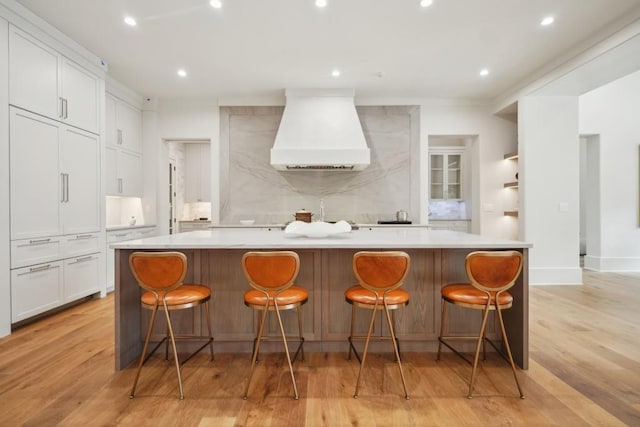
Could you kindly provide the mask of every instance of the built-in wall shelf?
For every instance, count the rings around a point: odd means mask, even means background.
[[[518,211],[516,210],[512,211],[504,211],[504,215],[507,216],[518,217]]]
[[[504,183],[504,188],[518,188],[518,181],[516,181],[512,182]]]
[[[517,160],[518,158],[518,153],[508,153],[504,155],[504,159],[507,160]]]

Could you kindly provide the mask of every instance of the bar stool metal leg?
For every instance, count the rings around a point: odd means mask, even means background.
[[[283,325],[279,310],[276,301],[275,303],[275,311],[277,316],[279,327],[281,332],[284,349],[290,372],[294,390],[294,397],[297,401],[299,398],[296,382],[290,355]]]
[[[517,377],[515,365],[510,348],[506,332],[502,315],[500,307],[496,309],[497,312],[502,333],[503,343],[507,352],[508,357],[513,374],[521,399],[524,399],[525,397],[523,393]]]
[[[147,352],[150,339],[157,311],[157,307],[156,309],[152,311],[151,318],[148,327],[143,349],[141,353],[136,374],[130,396],[131,400],[134,396],[137,385],[140,375],[142,366],[146,358],[146,354]]]
[[[395,355],[397,363],[400,373],[402,381],[405,394],[405,399],[409,399],[408,391],[407,390],[405,377],[403,371],[402,364],[400,358],[399,349],[397,344],[397,340],[395,334],[394,329],[386,302],[384,302],[385,308],[385,313],[388,324],[390,331],[391,336],[391,340],[393,344]]]
[[[256,362],[265,324],[268,311],[268,303],[264,307],[262,318],[256,340],[254,342],[254,348],[249,375],[243,396],[244,401],[247,399],[248,391],[250,385]]]
[[[369,344],[373,328],[378,305],[378,301],[377,298],[374,307],[372,311],[370,323],[368,331],[362,356],[357,380],[356,385],[355,392],[353,397],[357,399],[358,397],[358,391],[363,370],[365,363],[366,358]]]

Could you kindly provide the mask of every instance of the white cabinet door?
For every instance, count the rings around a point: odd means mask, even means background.
[[[54,262],[17,269],[11,271],[11,307],[12,323],[18,322],[56,307],[63,303],[63,269],[61,261]]]
[[[99,291],[99,253],[86,256],[68,259],[64,263],[64,303],[69,302],[89,295]]]
[[[136,153],[118,150],[117,157],[117,167],[119,179],[119,195],[126,196],[131,196],[142,197],[143,193],[143,168],[141,155]]]
[[[141,124],[142,120],[141,111],[122,101],[118,100],[116,104],[116,140],[118,145],[122,148],[137,152],[141,152]]]
[[[59,172],[59,123],[25,111],[11,107],[10,113],[10,164],[11,240],[52,236],[62,234],[62,223],[60,213],[63,179]]]
[[[106,158],[106,194],[110,196],[124,196],[143,197],[143,171],[142,158],[140,154],[117,149],[117,148],[107,146],[105,150]]]
[[[14,105],[45,116],[56,119],[62,118],[61,100],[58,93],[59,81],[59,56],[57,52],[43,44],[23,31],[11,26],[9,37],[9,88],[10,104]]]
[[[119,196],[119,185],[120,181],[118,176],[117,161],[118,151],[115,147],[107,146],[105,148],[105,165],[106,169],[105,173],[106,185],[106,196]]]
[[[64,234],[93,232],[100,230],[99,165],[99,141],[98,136],[81,130],[68,127],[64,127],[61,132],[62,150],[61,172],[64,178],[64,190],[62,207],[63,229]]]
[[[211,191],[210,180],[210,144],[196,143],[187,143],[185,147],[185,202],[210,202],[211,198],[210,195]]]
[[[98,133],[98,95],[99,87],[98,78],[94,75],[68,59],[64,58],[61,61],[62,65],[61,80],[61,96],[63,99],[63,121],[68,124],[87,130],[94,133]]]
[[[106,128],[105,137],[105,141],[107,146],[117,146],[116,120],[116,105],[117,101],[115,97],[108,93],[105,93],[105,124]]]

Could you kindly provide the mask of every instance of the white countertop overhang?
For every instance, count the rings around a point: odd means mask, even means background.
[[[352,248],[359,249],[424,248],[440,248],[507,249],[532,248],[532,243],[486,237],[474,234],[445,230],[432,230],[420,228],[410,229],[388,229],[357,230],[325,238],[294,237],[286,234],[282,230],[232,228],[234,229],[217,229],[201,230],[114,243],[109,247],[117,249],[241,249],[297,249]]]

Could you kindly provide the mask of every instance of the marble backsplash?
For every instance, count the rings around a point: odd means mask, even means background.
[[[362,171],[277,171],[269,164],[270,154],[284,107],[221,107],[221,208],[220,216],[222,224],[236,224],[242,219],[253,219],[258,223],[285,223],[294,220],[294,212],[303,208],[314,213],[314,219],[320,220],[320,199],[324,202],[325,220],[349,220],[360,223],[374,223],[380,220],[394,218],[397,210],[414,211],[418,219],[416,189],[411,186],[418,178],[419,110],[416,106],[370,107],[357,107],[358,113],[371,154],[371,165]]]

